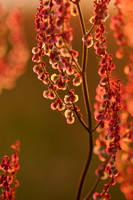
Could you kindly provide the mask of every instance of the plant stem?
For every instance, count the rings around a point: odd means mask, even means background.
[[[76,105],[73,103],[74,110],[77,117],[80,122],[85,129],[89,132],[89,128],[88,127],[81,117],[79,115],[76,109]]]
[[[82,76],[82,86],[83,96],[86,107],[87,114],[88,118],[88,123],[90,132],[92,132],[92,115],[90,99],[88,90],[87,83],[86,73],[85,72]]]
[[[92,129],[92,133],[93,132],[101,125],[102,121],[101,121],[94,127],[96,128]]]
[[[81,69],[80,66],[73,56],[68,46],[67,45],[66,41],[62,38],[66,48],[68,51],[71,57],[75,64],[75,66],[78,68],[74,68],[75,70],[76,71],[81,73]]]
[[[89,95],[87,83],[86,74],[87,63],[88,55],[88,49],[85,44],[86,43],[83,43],[83,47],[82,60],[82,67],[81,65],[82,71],[82,82],[83,94],[85,102],[87,114],[88,115],[89,127],[90,131],[92,129],[91,126],[92,126],[91,117],[92,119],[91,114],[91,108]],[[83,34],[87,33],[86,32],[86,30],[84,21],[81,9],[79,3],[77,2],[76,6],[77,4],[77,6],[79,17],[80,22],[82,31]]]
[[[87,173],[88,169],[90,165],[91,157],[92,159],[93,147],[93,140],[91,131],[92,129],[92,119],[90,99],[88,89],[88,87],[86,75],[87,62],[88,54],[88,50],[85,44],[83,42],[82,64],[82,86],[83,96],[86,108],[88,119],[88,125],[89,141],[89,145],[87,159],[85,163],[84,167],[82,171],[78,186],[78,188],[76,196],[76,200],[80,200],[82,190],[83,186]],[[86,32],[86,30],[82,13],[80,7],[78,0],[77,3],[76,3],[79,16],[82,32],[84,35]]]
[[[82,172],[81,175],[79,183],[77,192],[76,196],[76,200],[80,200],[82,190],[85,178],[89,167],[92,156],[93,148],[92,134],[89,134],[89,149],[87,159]]]
[[[81,26],[82,32],[84,35],[86,31],[85,26],[85,25],[82,13],[79,2],[77,0],[77,3],[76,3],[79,16]]]
[[[89,129],[85,122],[84,121],[81,117],[81,115],[80,117],[78,111],[77,113],[76,105],[77,104],[73,103],[73,107],[74,109],[73,110],[75,113],[79,121],[84,128],[88,131],[89,131]],[[70,94],[70,89],[68,83],[67,86],[68,94]]]
[[[112,156],[109,156],[104,163],[104,165],[102,171],[101,171],[99,176],[97,177],[96,181],[89,192],[83,200],[89,200],[92,195],[93,194],[101,179],[101,177],[105,169],[105,168],[111,157]]]
[[[92,129],[92,133],[93,132],[101,125],[102,121],[102,120],[94,127],[96,128]],[[107,102],[103,116],[105,115],[109,105],[109,102]]]

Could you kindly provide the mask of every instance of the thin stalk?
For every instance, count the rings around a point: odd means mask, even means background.
[[[104,163],[103,169],[102,170],[96,180],[96,181],[89,192],[83,200],[89,200],[92,195],[93,194],[101,179],[101,177],[105,169],[105,168],[111,157],[112,156],[109,156]]]
[[[84,128],[89,132],[89,131],[88,127],[84,121],[79,115],[76,108],[76,104],[74,103],[73,102],[73,107],[74,109],[73,110],[75,113],[79,121]],[[69,94],[70,94],[70,89],[68,83],[67,85],[67,89]]]
[[[92,26],[88,31],[88,35],[92,32],[95,27],[93,24]]]
[[[80,6],[79,2],[77,0],[77,3],[76,3],[79,17],[82,31],[83,34],[87,33],[86,32],[86,30],[84,21],[82,12]]]
[[[96,128],[92,129],[92,133],[93,132],[101,125],[102,121],[101,121],[94,127]]]
[[[93,150],[93,145],[92,134],[89,134],[89,146],[87,159],[83,169],[81,175],[79,183],[77,192],[76,196],[76,200],[80,200],[82,190],[86,175],[89,167],[92,156]]]
[[[94,128],[93,130],[92,128],[92,132],[93,132],[101,125],[102,121],[102,119]],[[107,102],[103,116],[105,115],[109,105],[109,102]]]
[[[92,132],[92,115],[91,106],[89,94],[88,89],[87,82],[86,73],[83,73],[82,76],[82,86],[83,96],[86,107],[88,119],[88,123],[90,132]]]
[[[101,197],[104,197],[106,193],[109,189],[109,188],[111,185],[112,179],[114,178],[111,178],[109,184],[108,182],[108,186],[104,191],[100,197],[102,200],[103,198]]]
[[[81,69],[80,66],[71,53],[70,49],[69,48],[66,43],[66,41],[62,38],[66,48],[68,51],[72,59],[77,67],[78,68],[74,68],[75,70],[76,71],[81,73]]]
[[[82,67],[81,65],[82,71],[82,82],[83,94],[86,107],[87,115],[88,113],[89,129],[91,130],[92,121],[91,118],[92,118],[91,115],[91,108],[89,95],[87,83],[86,74],[87,63],[88,55],[88,49],[85,44],[86,43],[83,43],[83,47],[82,60]],[[84,35],[86,32],[86,30],[84,21],[81,9],[79,4],[77,1],[77,5],[76,3],[77,7],[78,13],[81,26],[82,32]]]
[[[86,108],[88,119],[88,125],[89,141],[89,145],[87,159],[85,163],[84,167],[82,171],[78,186],[76,197],[76,200],[80,200],[81,195],[83,186],[87,173],[88,169],[90,165],[91,160],[93,151],[93,140],[91,131],[92,129],[92,120],[91,107],[89,94],[88,90],[86,74],[87,62],[88,54],[88,50],[84,43],[83,44],[82,62],[82,86],[83,96]],[[81,9],[78,0],[77,3],[76,3],[79,16],[82,32],[84,35],[86,32],[86,30],[84,21]]]
[[[81,73],[81,69],[79,64],[78,63],[74,58],[68,46],[67,45],[67,44],[62,35],[62,39],[64,43],[66,48],[70,55],[75,64],[75,66],[78,68],[74,68],[76,72],[77,71]],[[63,19],[62,29],[62,33],[63,35],[64,30],[64,21]]]
[[[75,113],[78,119],[84,128],[89,132],[90,132],[88,127],[81,117],[79,115],[76,109],[76,107],[74,103],[73,104]]]

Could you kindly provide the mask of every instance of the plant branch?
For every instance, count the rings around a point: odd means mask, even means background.
[[[76,198],[76,200],[80,200],[82,189],[86,175],[89,167],[92,156],[93,150],[93,145],[92,134],[89,134],[89,147],[87,159],[83,169],[81,175],[78,187]]]
[[[105,169],[105,168],[111,157],[112,156],[109,156],[104,163],[103,169],[102,170],[96,180],[96,181],[89,192],[83,200],[89,200],[92,195],[93,194],[101,179],[101,177]]]
[[[82,82],[83,94],[84,100],[86,107],[88,119],[89,129],[91,133],[92,131],[92,115],[91,106],[89,94],[88,90],[87,81],[86,74],[85,72],[82,76]]]
[[[85,44],[83,43],[82,63],[82,86],[83,96],[86,108],[88,119],[88,123],[89,141],[89,145],[87,159],[85,163],[84,167],[82,171],[78,186],[78,188],[76,196],[76,200],[80,200],[82,190],[83,186],[87,173],[88,169],[90,165],[91,160],[93,151],[93,140],[91,131],[92,129],[92,120],[91,107],[89,94],[88,89],[86,74],[87,62],[88,54],[88,50]],[[86,30],[83,17],[82,12],[80,8],[79,2],[77,0],[77,8],[79,16],[82,32],[84,35],[86,32]]]
[[[89,129],[86,124],[83,120],[79,115],[76,109],[76,107],[74,103],[73,104],[74,110],[77,117],[80,122],[85,129],[89,132],[90,132]]]
[[[89,132],[89,130],[86,124],[82,118],[80,117],[78,112],[77,111],[75,103],[73,103],[73,105],[74,111],[78,119],[83,127]],[[70,94],[70,89],[68,83],[67,85],[67,89],[69,94]]]
[[[102,121],[101,121],[94,127],[96,128],[92,129],[92,133],[93,132],[101,125]]]
[[[92,128],[92,132],[93,132],[101,125],[102,121],[102,119],[94,128],[93,130]],[[103,116],[105,115],[109,105],[109,102],[107,102]]]
[[[66,42],[63,38],[62,36],[62,38],[66,48],[68,51],[72,59],[77,67],[78,68],[74,68],[76,72],[77,71],[81,73],[81,69],[79,64],[75,59],[72,54]]]
[[[93,24],[92,26],[88,31],[87,29],[88,36],[91,32],[92,34],[92,32],[95,27]]]
[[[82,82],[83,94],[86,107],[87,115],[88,113],[89,128],[91,131],[91,123],[92,125],[91,120],[92,122],[91,117],[91,110],[90,101],[88,89],[86,75],[87,62],[88,56],[88,49],[85,44],[86,43],[83,43],[83,47],[82,60]],[[80,22],[82,31],[83,34],[87,33],[86,32],[86,30],[84,21],[81,9],[79,4],[77,1],[77,5],[76,3],[77,6],[79,17]]]
[[[80,6],[79,2],[77,0],[77,3],[76,3],[79,17],[80,22],[82,31],[83,34],[87,33],[86,32],[86,30],[84,21],[82,12]]]

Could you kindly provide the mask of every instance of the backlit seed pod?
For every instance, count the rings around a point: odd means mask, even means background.
[[[65,110],[64,114],[67,120],[68,125],[69,124],[73,124],[75,120],[74,116],[72,115],[74,115],[73,112],[74,111],[69,110]]]
[[[73,16],[77,16],[77,13],[78,15],[75,5],[71,10],[71,15]]]
[[[83,35],[82,41],[84,42],[88,49],[89,48],[93,45],[93,38],[91,34],[89,34],[85,33],[87,34]]]
[[[73,79],[73,85],[75,86],[79,86],[82,82],[82,76],[78,73],[77,73],[73,76],[75,76]]]

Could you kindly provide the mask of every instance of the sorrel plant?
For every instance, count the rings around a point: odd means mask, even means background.
[[[112,17],[110,27],[114,32],[114,37],[119,47],[116,53],[116,58],[121,59],[126,55],[127,61],[124,71],[127,77],[127,81],[125,85],[120,81],[119,77],[114,75],[114,70],[116,67],[113,61],[113,55],[108,52],[107,47],[106,28],[105,23],[109,16],[108,8],[111,0],[93,0],[93,11],[92,16],[89,20],[89,25],[86,26],[81,7],[82,1],[76,0],[39,0],[40,4],[35,18],[35,22],[37,34],[37,46],[32,49],[33,55],[32,61],[36,63],[33,69],[38,76],[38,79],[44,83],[45,89],[43,93],[44,97],[51,100],[51,109],[60,111],[65,118],[68,124],[73,124],[76,118],[87,133],[89,138],[88,155],[79,180],[75,200],[88,200],[92,198],[95,200],[106,200],[112,198],[108,192],[111,185],[115,185],[118,181],[121,185],[121,190],[124,194],[126,199],[133,200],[133,150],[132,146],[133,136],[133,123],[132,119],[133,113],[133,40],[131,36],[133,23],[133,19],[131,15],[133,4],[132,0],[115,0],[114,4],[116,11],[115,15]],[[8,54],[6,50],[7,43],[5,39],[6,31],[2,25],[0,38],[2,42],[0,46],[2,50],[0,56],[0,90],[13,87],[16,78],[24,72],[28,57],[28,52],[21,26],[21,17],[19,11],[12,11],[6,20],[6,24],[10,33],[9,42],[12,46],[12,50]],[[4,157],[0,165],[1,172],[0,181],[0,187],[2,187],[1,199],[16,200],[16,188],[18,185],[16,178],[16,174],[19,168],[18,159],[18,155],[20,143],[17,141],[12,147],[15,151],[11,159],[7,156]],[[96,89],[96,101],[94,104],[94,116],[92,110],[93,105],[90,101],[90,91],[88,90],[87,69],[89,68],[88,59],[88,50],[94,48],[98,65],[98,72],[100,81]],[[93,153],[97,154],[101,164],[97,167],[95,172],[98,177],[86,195],[82,198],[82,193],[84,186],[86,176],[90,166]],[[82,33],[82,61],[80,64],[78,60],[79,53],[72,47],[73,35],[73,29],[70,22],[71,17],[78,17]],[[81,87],[83,100],[82,104],[85,108],[87,116],[83,116],[82,111],[78,104],[79,96],[76,92],[76,87]],[[108,179],[101,192],[97,192],[97,186],[101,179]],[[0,4],[1,14],[0,19],[2,20],[4,11]],[[97,132],[98,136],[94,142],[94,133]],[[92,123],[95,118],[95,124]]]
[[[89,152],[77,187],[76,200],[81,199],[82,190],[84,185],[85,179],[91,163],[93,152],[97,154],[102,163],[96,170],[98,178],[88,193],[83,199],[86,200],[90,199],[92,195],[94,200],[109,199],[112,197],[108,194],[109,187],[116,184],[116,180],[122,176],[117,167],[119,152],[126,151],[123,147],[123,144],[127,137],[132,137],[125,134],[125,129],[127,129],[127,124],[124,126],[122,118],[124,114],[128,112],[125,108],[125,95],[122,88],[124,88],[121,83],[119,77],[114,77],[113,72],[115,65],[113,61],[113,56],[107,50],[106,28],[104,24],[109,16],[108,9],[111,0],[94,0],[93,3],[94,10],[92,16],[89,21],[90,25],[88,29],[86,26],[81,7],[81,1],[77,0],[44,0],[46,1],[40,0],[40,6],[38,9],[35,20],[37,34],[36,38],[38,42],[37,46],[33,48],[33,60],[36,64],[33,69],[38,76],[38,79],[42,81],[46,88],[43,93],[43,96],[48,99],[52,100],[51,106],[52,110],[60,110],[66,119],[68,124],[74,123],[76,117],[87,132],[89,136]],[[88,67],[88,48],[93,48],[94,47],[96,56],[100,57],[99,58],[98,66],[99,65],[98,73],[101,78],[96,90],[96,102],[94,105],[95,110],[94,114],[95,120],[95,125],[91,124],[93,120],[92,105],[90,101],[90,94],[88,87],[86,70]],[[111,27],[114,31],[114,35],[118,44],[120,47],[116,54],[117,58],[122,58],[122,54],[127,43],[127,38],[124,34],[124,28],[125,24],[123,18],[122,1],[116,0],[114,4],[118,12],[112,19]],[[70,24],[70,16],[78,16],[82,33],[83,50],[82,53],[82,62],[78,63],[78,51],[74,50],[72,45],[73,35],[73,30]],[[87,119],[83,119],[82,111],[77,104],[79,96],[75,92],[75,87],[81,86],[84,101],[83,103],[85,107],[87,115]],[[99,193],[95,191],[100,179],[105,179],[109,176],[109,181],[103,186],[103,191]],[[99,134],[99,135],[95,142],[95,146],[93,147],[94,142],[93,135],[96,130]],[[128,74],[131,74],[132,67],[128,65]],[[128,125],[128,130],[132,130],[132,123],[130,122],[130,129]],[[132,153],[127,152],[127,157],[131,157]],[[49,60],[49,63],[45,64],[46,56]],[[129,199],[131,199],[133,195],[129,195]],[[127,145],[130,143],[129,140]]]

